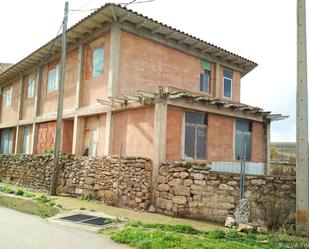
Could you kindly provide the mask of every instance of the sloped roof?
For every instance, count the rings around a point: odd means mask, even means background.
[[[247,73],[257,66],[256,63],[238,55],[186,33],[148,17],[126,8],[112,3],[107,3],[68,29],[67,36],[68,43],[72,45],[92,33],[97,28],[101,28],[108,23],[117,22],[130,24],[136,29],[142,29],[148,31],[151,36],[160,36],[168,40],[174,40],[178,44],[186,46],[193,50],[195,50],[202,55],[203,53],[232,65],[236,65],[242,69],[243,74]],[[48,55],[61,51],[61,35],[59,35],[11,67],[0,74],[0,85],[17,77],[23,72],[36,66],[44,60]]]
[[[0,74],[5,71],[13,65],[14,64],[8,63],[0,63]]]

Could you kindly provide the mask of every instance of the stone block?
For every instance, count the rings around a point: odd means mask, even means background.
[[[174,196],[172,199],[173,203],[180,204],[186,204],[187,202],[187,201],[186,197],[182,196]]]

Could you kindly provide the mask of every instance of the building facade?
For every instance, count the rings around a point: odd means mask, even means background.
[[[234,163],[245,157],[247,161],[264,164],[265,168],[269,163],[269,132],[270,122],[283,117],[279,115],[273,115],[258,108],[240,103],[241,78],[258,65],[251,61],[137,13],[117,5],[107,4],[79,22],[68,30],[68,48],[65,75],[63,125],[61,149],[63,153],[72,153],[78,155],[100,156],[120,153],[120,147],[125,155],[142,155],[152,159],[155,167],[165,160],[198,160],[209,163]],[[29,153],[40,154],[54,147],[58,91],[61,37],[57,37],[0,74],[1,97],[0,116],[0,153]],[[245,156],[243,153],[244,143],[246,147]]]

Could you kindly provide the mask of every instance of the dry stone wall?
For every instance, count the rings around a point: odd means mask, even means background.
[[[238,174],[210,172],[208,166],[204,164],[200,164],[177,162],[169,162],[162,164],[159,170],[158,184],[156,192],[156,204],[158,212],[174,216],[180,216],[219,222],[223,222],[227,216],[233,214],[237,205],[239,204],[239,194],[240,178]],[[249,200],[251,212],[251,222],[272,226],[283,224],[293,220],[295,213],[295,177],[246,176],[245,189],[245,197]]]
[[[139,157],[126,157],[121,160],[121,167],[119,167],[119,160],[118,156],[101,157],[83,157],[78,159],[70,155],[63,155],[61,158],[61,164],[58,189],[61,193],[65,193],[74,196],[85,196],[90,195],[98,199],[102,199],[105,203],[139,209],[145,209],[149,207],[150,190],[152,175],[152,163],[150,159]],[[40,190],[49,190],[53,164],[53,157],[50,155],[0,155],[0,180],[13,184]],[[119,185],[118,182],[118,174],[119,176]]]

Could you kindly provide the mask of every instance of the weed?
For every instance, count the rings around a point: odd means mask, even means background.
[[[82,207],[81,206],[80,210],[86,210],[86,208]]]
[[[0,191],[7,194],[15,194],[15,190],[7,185],[6,184],[4,185],[1,187],[0,186]]]
[[[42,207],[38,210],[37,216],[38,215],[42,218],[47,218],[52,216],[50,212],[46,209]]]

